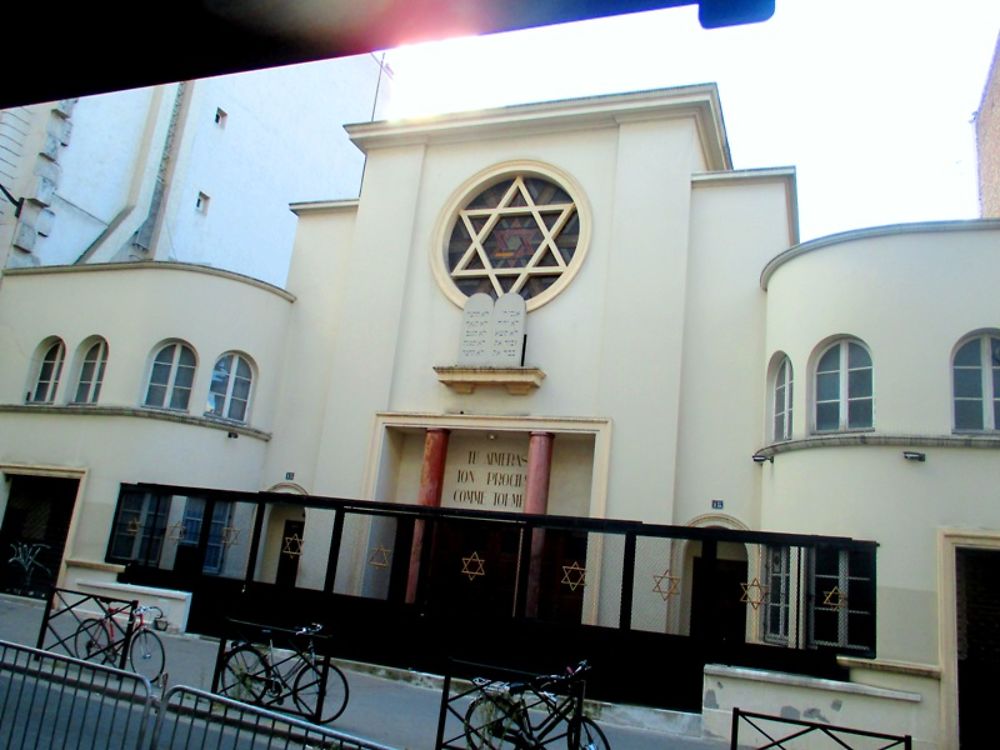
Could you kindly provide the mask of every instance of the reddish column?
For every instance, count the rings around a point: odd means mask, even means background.
[[[551,470],[552,449],[554,434],[547,432],[533,431],[530,435],[524,512],[541,515],[547,513],[547,507]],[[545,529],[537,528],[532,531],[530,564],[526,595],[526,607],[525,614],[530,617],[536,617],[538,613],[540,579],[545,537]]]
[[[428,428],[426,432],[420,484],[418,496],[418,505],[428,507],[440,507],[449,436],[450,432],[446,429]],[[414,525],[414,531],[408,576],[406,602],[411,604],[415,601],[422,549],[424,522],[418,519]]]

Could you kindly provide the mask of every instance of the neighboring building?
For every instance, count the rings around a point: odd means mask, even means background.
[[[979,175],[980,209],[983,217],[1000,217],[1000,35],[998,41],[978,112],[975,117]]]
[[[120,580],[126,563],[167,571],[258,576],[315,593],[330,586],[329,539],[340,534],[332,508],[274,506],[248,548],[250,503],[204,500],[192,487],[291,493],[472,508],[728,530],[730,540],[627,549],[593,535],[562,569],[577,621],[619,632],[623,592],[611,583],[626,558],[645,565],[627,599],[641,605],[630,626],[678,636],[697,635],[698,595],[710,545],[715,572],[744,587],[729,636],[797,654],[833,647],[849,684],[770,671],[706,666],[702,710],[707,730],[726,735],[732,706],[912,734],[920,747],[957,747],[959,704],[964,728],[979,716],[969,664],[999,648],[984,621],[995,598],[1000,542],[1000,504],[996,503],[1000,441],[1000,319],[995,301],[1000,221],[966,221],[880,227],[799,243],[794,169],[733,170],[716,88],[706,85],[450,115],[412,123],[375,122],[347,128],[368,162],[359,200],[297,203],[298,229],[286,290],[214,269],[175,263],[136,263],[9,269],[0,294],[0,463],[7,495],[0,535],[5,544],[50,519],[52,546],[64,552],[42,561],[66,587],[151,595]],[[375,520],[351,527],[339,554],[335,592],[363,596],[391,552],[388,527]],[[519,315],[498,354],[477,335],[483,293],[519,292],[526,300],[526,348],[520,357]],[[827,536],[803,553],[782,536],[755,545],[735,543],[733,534],[756,531]],[[176,623],[187,617],[188,594],[165,590],[159,595]],[[878,561],[851,553],[827,537],[876,541]],[[186,540],[200,528],[201,558],[184,562]],[[484,572],[478,552],[463,559],[469,581]],[[423,533],[410,522],[415,557]]]
[[[170,260],[218,267],[280,285],[285,281],[296,223],[286,208],[290,201],[333,196],[356,197],[365,161],[343,132],[342,124],[373,119],[384,105],[391,81],[376,55],[360,56],[126,91],[0,111],[0,185],[25,202],[19,218],[9,200],[0,200],[0,266],[24,267],[143,260]]]

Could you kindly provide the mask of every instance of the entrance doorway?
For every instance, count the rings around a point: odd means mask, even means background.
[[[9,493],[0,533],[0,591],[37,598],[44,598],[57,580],[79,484],[79,479],[22,475],[12,475],[10,479]]]
[[[693,558],[690,635],[714,643],[742,644],[745,640],[746,626],[746,605],[741,601],[743,588],[747,581],[747,564],[745,550],[742,545],[718,544],[713,541],[704,541],[702,545],[701,555]],[[732,559],[739,555],[743,559]]]
[[[982,738],[994,733],[995,701],[991,692],[983,687],[990,684],[1000,669],[1000,631],[997,627],[997,614],[1000,610],[1000,552],[982,549],[959,549],[956,553],[956,593],[960,748],[981,747]]]
[[[275,582],[279,587],[291,589],[295,587],[298,573],[299,563],[302,552],[302,541],[304,534],[304,521],[288,519],[284,521],[282,538],[283,542],[282,549],[278,559]]]
[[[431,563],[424,586],[429,608],[436,615],[459,619],[492,618],[508,618],[514,616],[519,554],[522,528],[512,525],[486,524],[469,521],[449,521],[434,524]]]

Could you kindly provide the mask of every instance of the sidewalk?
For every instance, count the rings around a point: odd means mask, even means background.
[[[331,727],[401,749],[428,750],[434,746],[441,698],[441,678],[432,675],[338,660],[348,679],[351,698],[344,713]],[[700,738],[700,716],[617,705],[594,703],[596,718],[605,731],[614,750],[725,750],[727,742]],[[184,685],[210,690],[218,648],[217,640],[199,636],[162,634],[166,653],[169,685]],[[44,611],[44,602],[0,594],[0,639],[35,647]]]

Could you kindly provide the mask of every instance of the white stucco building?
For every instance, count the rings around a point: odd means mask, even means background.
[[[166,260],[207,265],[246,274],[278,285],[285,283],[295,222],[286,207],[290,201],[333,196],[354,197],[359,191],[364,159],[343,133],[343,123],[371,120],[382,111],[391,87],[391,77],[376,55],[370,54],[0,110],[0,184],[25,203],[18,216],[9,200],[0,200],[0,260],[8,268],[142,260]]]
[[[706,665],[702,710],[705,730],[725,735],[732,706],[912,734],[920,747],[958,747],[959,716],[971,728],[977,697],[966,685],[971,656],[997,650],[980,608],[994,600],[999,541],[1000,327],[993,288],[1000,269],[1000,222],[986,220],[880,227],[799,243],[794,169],[734,170],[715,86],[704,85],[445,116],[416,122],[355,124],[347,132],[368,160],[359,200],[300,202],[291,270],[283,289],[223,271],[179,263],[128,263],[7,269],[0,297],[0,470],[5,474],[4,541],[28,527],[31,506],[64,519],[65,548],[55,574],[63,585],[122,592],[123,563],[144,556],[171,567],[193,512],[177,504],[154,511],[139,483],[241,491],[281,490],[303,494],[598,519],[870,540],[877,543],[877,577],[869,560],[718,542],[718,557],[743,590],[734,633],[747,640],[792,649],[835,648],[850,680],[839,682],[761,670]],[[261,578],[320,589],[326,565],[332,517],[310,507],[268,521],[254,559]],[[697,636],[697,547],[669,547],[635,585],[634,598],[663,607],[644,621],[644,630]],[[468,362],[469,319],[462,309],[475,292],[520,294],[526,301],[524,357],[513,363]],[[578,622],[615,627],[621,592],[606,584],[623,559],[611,542],[586,544],[586,586],[577,605]],[[222,551],[240,508],[211,519]],[[228,565],[246,564],[248,550],[230,538]],[[172,591],[162,597],[183,622],[186,599]],[[375,526],[358,527],[344,538],[361,549]],[[280,568],[292,537],[300,543],[294,568]],[[335,589],[350,595],[367,586],[360,575]]]

